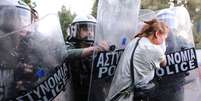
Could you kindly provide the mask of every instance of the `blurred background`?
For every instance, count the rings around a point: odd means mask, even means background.
[[[58,13],[60,20],[62,31],[65,39],[67,35],[67,31],[66,30],[69,25],[72,21],[74,17],[78,14],[82,13],[91,14],[95,17],[97,16],[97,11],[98,1],[100,0],[22,0],[25,1],[28,5],[29,3],[30,7],[35,8],[39,13],[39,15],[42,15],[41,12],[43,13],[48,11],[52,11],[52,10],[57,13]],[[197,49],[201,49],[201,0],[141,0],[141,8],[145,9],[158,10],[169,7],[172,4],[170,3],[174,3],[176,5],[184,5],[188,10],[190,14],[193,25],[193,31],[195,44]]]

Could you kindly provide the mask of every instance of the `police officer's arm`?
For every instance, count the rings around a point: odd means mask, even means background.
[[[68,42],[66,42],[66,47],[65,54],[65,58],[70,59],[80,58],[83,51],[83,48],[77,48],[77,49],[73,46],[74,45]]]
[[[94,47],[82,48],[76,48],[68,47],[66,51],[66,56],[64,56],[68,59],[76,59],[85,57],[89,56],[93,54]]]
[[[68,54],[67,58],[70,59],[82,58],[87,57],[93,54],[93,52],[95,49],[96,48],[92,46],[92,47],[83,48],[73,49],[68,49],[67,52],[67,56]]]
[[[80,58],[82,53],[83,49],[67,49],[66,54],[67,55],[66,58],[71,59]]]
[[[109,46],[106,41],[102,41],[101,43],[100,41],[100,44],[86,48],[84,48],[82,53],[81,57],[86,57],[92,55],[95,50],[96,54],[97,52],[104,51],[108,51],[109,50]]]
[[[82,58],[89,56],[93,54],[94,50],[96,50],[95,46],[91,46],[93,47],[84,48],[81,55]]]
[[[109,50],[109,48],[108,44],[104,41],[99,44],[99,45],[87,47],[88,48],[79,48],[75,49],[70,45],[68,43],[67,47],[66,56],[67,54],[66,58],[70,59],[81,58],[87,57],[92,55],[94,51],[96,52],[105,51]]]

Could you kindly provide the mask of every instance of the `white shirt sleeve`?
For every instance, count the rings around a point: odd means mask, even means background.
[[[160,48],[162,47],[158,47],[154,49],[152,53],[154,54],[152,54],[153,60],[152,61],[155,66],[154,67],[158,68],[156,69],[160,68],[160,63],[163,61],[165,61],[165,56],[164,51]]]

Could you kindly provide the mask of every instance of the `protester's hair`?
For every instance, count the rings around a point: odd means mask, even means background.
[[[147,37],[151,35],[155,35],[153,34],[158,31],[162,34],[167,34],[168,32],[168,27],[165,22],[160,21],[156,19],[153,19],[149,21],[144,21],[145,24],[139,33],[134,36],[135,38],[138,37]]]

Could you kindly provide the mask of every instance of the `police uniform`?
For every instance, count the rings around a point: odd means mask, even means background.
[[[76,49],[75,45],[76,46],[75,44],[67,43],[66,44],[68,48],[67,50],[68,54],[68,58],[67,56],[68,60],[67,61],[70,66],[72,75],[73,86],[74,90],[75,101],[87,101],[88,95],[89,86],[90,80],[91,68],[91,64],[92,62],[91,57],[81,58],[81,53],[82,55],[83,48],[79,48],[77,47]]]

